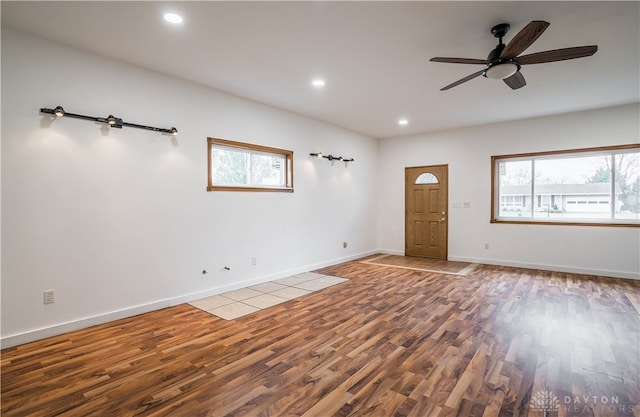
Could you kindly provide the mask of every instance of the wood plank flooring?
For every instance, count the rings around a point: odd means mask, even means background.
[[[185,304],[7,349],[2,351],[1,410],[3,416],[252,416],[418,416],[422,417],[585,416],[640,417],[640,281],[627,280],[482,265],[463,276],[379,266],[354,261],[316,271],[324,274],[346,278],[350,281],[229,322]]]

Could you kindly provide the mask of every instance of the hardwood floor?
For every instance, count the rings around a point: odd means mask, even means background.
[[[317,271],[323,274],[346,278],[350,281],[229,322],[185,304],[8,349],[2,350],[2,416],[416,416],[424,417],[475,416],[640,416],[640,281],[593,277],[542,271],[478,265],[466,277],[375,265],[354,261]]]
[[[384,254],[370,256],[362,259],[361,262],[383,266],[393,266],[401,268],[420,270],[427,272],[437,272],[448,273],[458,275],[465,275],[473,269],[476,265],[471,263],[463,262],[450,261],[438,259]]]

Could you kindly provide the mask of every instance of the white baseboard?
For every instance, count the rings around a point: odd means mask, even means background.
[[[380,251],[374,250],[335,259],[288,270],[272,274],[266,275],[235,283],[228,285],[211,288],[206,290],[188,294],[173,298],[171,306],[189,302],[214,295],[226,292],[283,278],[301,273],[315,270],[329,266],[357,259],[374,254]]]
[[[381,249],[376,252],[381,253],[392,255],[403,256],[405,255],[404,251],[400,251],[388,249]]]
[[[171,305],[169,300],[162,300],[146,304],[109,312],[104,314],[97,315],[54,325],[4,337],[0,341],[0,345],[2,349],[62,334],[121,319],[165,308]]]
[[[380,252],[376,250],[351,255],[272,274],[266,275],[227,285],[212,288],[194,293],[186,294],[145,304],[113,311],[106,313],[28,331],[3,337],[0,340],[0,347],[3,349],[85,328],[149,312],[218,294],[282,278],[293,275],[318,269],[356,259]]]
[[[229,291],[283,278],[289,276],[330,266],[371,255],[381,253],[404,256],[404,252],[395,250],[379,249],[338,258],[272,274],[266,275],[227,285],[211,288],[206,290],[165,299],[80,319],[3,337],[0,341],[0,345],[2,349],[26,343],[117,320],[188,302]],[[449,256],[449,260],[474,263],[535,269],[562,272],[640,280],[640,274],[621,271],[598,270],[576,267],[526,263],[492,259],[484,259],[453,256]]]
[[[483,264],[524,268],[560,272],[609,277],[640,280],[640,273],[620,271],[602,270],[568,266],[560,265],[554,265],[527,263],[501,260],[492,259],[460,257],[454,256],[449,256],[449,261],[456,261]]]
[[[561,265],[555,265],[528,263],[503,260],[480,258],[474,258],[449,255],[447,260],[455,261],[502,266],[507,266],[551,271],[608,277],[629,279],[640,280],[640,273],[622,271],[618,271],[594,269]],[[404,256],[404,251],[389,249],[380,249],[376,252],[386,254]]]

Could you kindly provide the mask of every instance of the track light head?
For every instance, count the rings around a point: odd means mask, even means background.
[[[173,126],[170,130],[170,134],[173,136],[177,136],[178,132],[178,130],[174,127]]]
[[[123,127],[123,123],[122,119],[114,117],[114,116],[110,114],[105,120],[109,125],[110,127],[117,128],[121,128]]]
[[[64,116],[65,112],[62,106],[57,106],[54,108],[54,112],[55,116],[60,117]]]

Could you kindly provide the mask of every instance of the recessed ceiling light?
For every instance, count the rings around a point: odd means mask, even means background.
[[[325,81],[321,79],[314,79],[312,82],[312,84],[314,87],[321,88],[325,86]]]
[[[408,120],[406,119],[401,119],[397,121],[400,126],[404,126],[408,124]]]
[[[179,24],[183,22],[183,18],[179,15],[175,13],[171,12],[163,14],[163,18],[168,22],[174,24]]]

